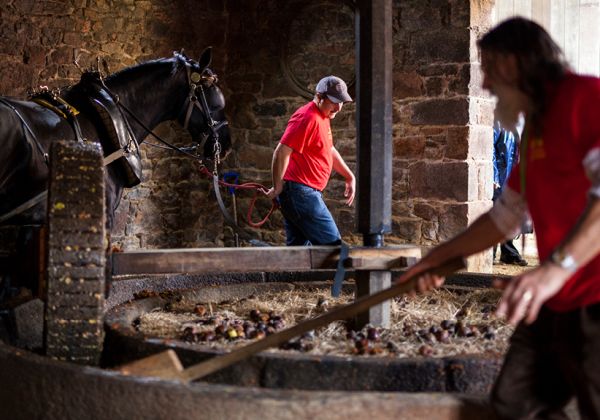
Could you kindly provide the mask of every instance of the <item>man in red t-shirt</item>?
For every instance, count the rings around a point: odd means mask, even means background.
[[[272,175],[273,187],[264,193],[271,199],[278,198],[285,221],[286,245],[336,245],[341,243],[340,233],[322,197],[322,191],[326,186],[333,169],[346,179],[345,191],[346,204],[350,206],[354,200],[356,185],[355,177],[333,144],[330,122],[342,108],[343,104],[352,101],[344,81],[336,76],[327,76],[318,82],[313,100],[300,108],[293,114],[281,139],[273,154],[272,167]]]
[[[440,286],[445,279],[424,272],[456,257],[472,255],[515,235],[524,219],[529,212],[534,225],[541,264],[507,282],[497,282],[504,290],[496,314],[507,316],[509,323],[518,324],[491,396],[492,407],[500,418],[567,418],[562,408],[575,396],[582,418],[600,418],[600,260],[600,111],[600,79],[573,74],[568,70],[559,48],[542,27],[524,18],[513,18],[502,23],[479,40],[484,87],[498,98],[496,109],[504,126],[514,126],[521,111],[527,116],[521,143],[520,163],[512,171],[505,188],[491,210],[478,219],[461,234],[434,249],[396,281],[401,282],[420,273],[416,287],[420,292]]]

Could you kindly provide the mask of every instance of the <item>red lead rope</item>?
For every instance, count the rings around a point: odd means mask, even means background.
[[[232,184],[219,180],[218,182],[220,186],[246,190],[254,189],[255,191],[249,206],[246,218],[247,218],[247,222],[251,227],[258,228],[262,226],[268,219],[275,209],[279,207],[277,201],[273,199],[272,201],[272,205],[266,216],[261,221],[257,222],[252,222],[252,215],[257,198],[260,190],[267,190],[267,188],[261,184],[253,182],[249,182],[240,184]],[[201,173],[212,179],[213,174],[204,166],[199,169]]]

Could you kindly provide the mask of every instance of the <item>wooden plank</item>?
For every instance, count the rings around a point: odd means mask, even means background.
[[[518,0],[514,2],[514,12],[513,10],[514,15],[523,17],[527,18],[531,18],[532,16],[532,0]]]
[[[550,11],[550,0],[531,0],[531,18],[542,26],[549,32],[551,32]]]
[[[579,0],[566,0],[564,13],[565,17],[565,41],[564,50],[566,58],[575,71],[579,72],[579,10]]]
[[[389,258],[386,257],[382,258],[355,258],[349,257],[346,267],[358,270],[368,271],[377,270],[391,270],[395,268],[407,267],[413,264],[410,262],[415,260],[413,259],[405,257]]]
[[[499,23],[514,15],[514,5],[513,7],[514,0],[498,0],[496,3],[494,8],[496,13],[496,19],[495,24]]]
[[[170,349],[164,352],[152,355],[142,359],[133,362],[121,368],[120,371],[123,375],[129,375],[134,374],[138,376],[160,377],[167,380],[179,380],[184,369],[174,350]]]
[[[281,271],[285,270],[296,271],[311,270],[310,250],[306,247],[266,247],[264,248],[213,248],[191,249],[145,250],[113,254],[113,275],[128,274],[200,273],[271,271]]]
[[[339,246],[316,246],[312,247],[219,248],[148,250],[143,250],[112,254],[113,275],[152,274],[193,273],[250,272],[308,271],[315,269],[336,269],[339,252]],[[357,247],[350,250],[349,259],[374,260],[369,269],[385,270],[404,267],[408,258],[421,258],[421,248],[413,245],[401,245],[381,248],[371,248]]]
[[[552,1],[550,0],[542,0],[543,16],[542,20],[543,24],[544,27],[548,30],[550,30],[551,20],[551,5]]]
[[[394,268],[405,267],[410,262],[421,257],[421,248],[413,245],[397,245],[379,248],[367,247],[359,247],[351,248],[345,265],[347,268],[351,268],[365,270],[389,270]],[[311,267],[315,269],[324,268],[336,268],[339,254],[339,248],[335,247],[329,253],[326,247],[310,247],[311,257]]]
[[[580,73],[598,76],[600,73],[599,63],[600,51],[600,5],[598,0],[581,0],[580,7],[580,18],[579,37],[583,41],[579,43],[579,67],[578,69]]]
[[[561,48],[564,53],[565,49],[565,31],[566,33],[565,24],[565,10],[566,0],[552,0],[550,8],[550,25],[548,29],[553,38]]]

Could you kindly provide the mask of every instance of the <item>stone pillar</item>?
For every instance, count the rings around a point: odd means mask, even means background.
[[[482,89],[476,40],[490,27],[493,3],[465,0],[448,3],[443,7],[429,5],[416,1],[396,1],[397,30],[394,34],[394,127],[394,176],[393,231],[408,242],[431,246],[444,242],[462,231],[491,206],[493,175],[491,162],[492,146],[493,102]],[[468,269],[472,271],[491,272],[491,252],[487,251],[468,259]]]

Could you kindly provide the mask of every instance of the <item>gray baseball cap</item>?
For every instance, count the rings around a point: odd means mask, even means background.
[[[316,87],[316,92],[325,95],[330,100],[335,103],[352,102],[352,99],[348,93],[346,83],[340,78],[332,75],[323,78],[319,81]]]

